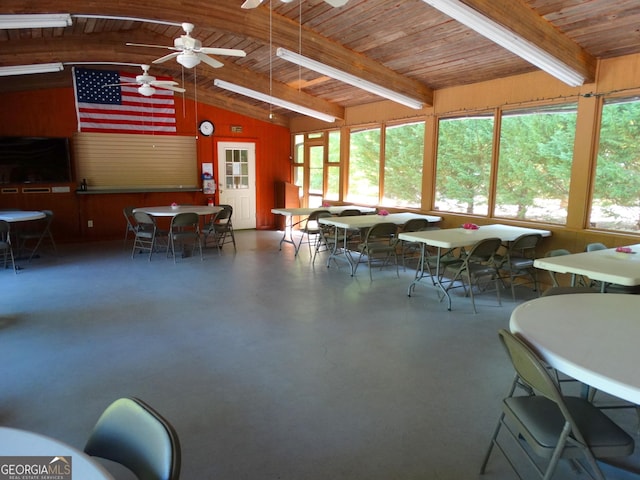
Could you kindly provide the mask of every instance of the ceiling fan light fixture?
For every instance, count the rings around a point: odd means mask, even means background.
[[[195,53],[191,52],[183,52],[178,55],[176,59],[178,63],[188,69],[193,68],[200,63],[200,59]]]
[[[414,109],[418,110],[423,107],[423,103],[416,99],[371,82],[356,76],[340,70],[299,54],[283,48],[277,48],[276,55],[282,59],[351,85],[379,96]]]
[[[5,15],[0,15],[0,29],[12,29],[35,28],[58,27],[65,27],[73,25],[72,24],[71,14],[16,14],[18,15],[9,14]]]
[[[459,0],[422,0],[445,14],[539,68],[562,81],[570,86],[575,87],[583,85],[585,78],[582,74],[541,48],[470,7]]]
[[[214,79],[214,85],[220,88],[261,101],[287,109],[308,116],[327,122],[335,122],[335,117],[282,99],[237,85],[220,79]]]
[[[156,89],[151,86],[152,85],[146,84],[142,84],[138,89],[138,93],[144,96],[149,97],[156,93]]]
[[[24,65],[6,66],[0,67],[0,76],[9,76],[29,74],[58,72],[64,69],[63,63],[57,62],[55,63],[36,64],[28,65]]]

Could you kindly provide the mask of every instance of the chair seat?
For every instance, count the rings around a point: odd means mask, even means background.
[[[511,420],[520,424],[520,431],[529,445],[539,456],[548,458],[552,455],[565,424],[564,418],[556,403],[543,396],[519,396],[504,399],[504,411]],[[596,458],[605,458],[611,456],[630,455],[634,449],[634,441],[627,433],[599,409],[585,399],[579,397],[565,396],[565,403],[592,452]],[[584,455],[581,449],[568,445],[563,452],[563,458],[577,458]]]

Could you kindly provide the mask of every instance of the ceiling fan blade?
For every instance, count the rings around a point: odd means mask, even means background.
[[[186,91],[184,88],[170,85],[154,85],[156,88],[169,90],[180,93],[184,93]]]
[[[153,61],[154,64],[163,63],[169,60],[178,56],[181,52],[175,52],[170,54],[169,54],[159,58]]]
[[[244,0],[246,1],[242,4],[241,8],[246,9],[250,9],[258,7],[262,2],[264,0]]]
[[[136,83],[117,83],[115,84],[109,84],[103,85],[103,87],[107,87],[124,86],[136,86],[140,84]]]
[[[199,53],[218,55],[230,56],[241,57],[245,57],[247,53],[242,50],[236,49],[231,49],[211,47],[203,47],[196,51]]]
[[[224,64],[208,56],[203,53],[197,53],[198,58],[202,61],[206,63],[210,66],[214,68],[219,68],[223,66],[224,66]]]
[[[348,1],[349,0],[324,0],[325,2],[329,4],[333,7],[341,7],[345,5]]]
[[[126,43],[126,46],[144,47],[155,48],[160,48],[174,50],[179,50],[174,47],[148,44],[127,43]]]
[[[155,80],[150,82],[149,83],[153,86],[163,87],[168,86],[173,86],[178,85],[178,82],[169,80]]]

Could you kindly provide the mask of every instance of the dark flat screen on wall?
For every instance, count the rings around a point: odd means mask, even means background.
[[[0,137],[0,183],[4,184],[19,183],[44,183],[71,182],[71,177],[69,142],[68,138],[40,137]]]

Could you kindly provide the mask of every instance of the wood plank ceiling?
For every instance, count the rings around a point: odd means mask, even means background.
[[[344,119],[344,108],[377,101],[380,97],[287,62],[274,55],[277,46],[288,49],[431,104],[434,90],[536,71],[536,67],[431,6],[428,0],[349,0],[344,7],[334,8],[322,0],[295,0],[290,3],[268,0],[255,9],[240,9],[243,0],[154,0],[152,7],[145,8],[137,1],[112,1],[40,0],[34,3],[21,0],[1,0],[0,14],[35,13],[72,13],[74,25],[64,28],[0,30],[0,66],[53,62],[123,62],[147,64],[170,51],[166,50],[125,46],[127,42],[172,46],[174,39],[182,34],[181,21],[195,24],[194,37],[202,41],[203,46],[243,49],[248,54],[244,58],[218,57],[225,65],[217,70],[200,63],[195,71],[183,69],[173,60],[152,66],[151,74],[172,76],[186,87],[186,96],[201,101],[265,121],[274,112],[274,122],[285,125],[296,113],[225,91],[213,85],[213,79],[222,79]],[[579,69],[592,81],[597,59],[640,53],[640,1],[633,0],[461,0],[466,4]],[[5,91],[71,84],[70,67],[59,74],[43,74],[0,78],[0,91]],[[105,18],[114,16],[141,19],[145,21]]]

